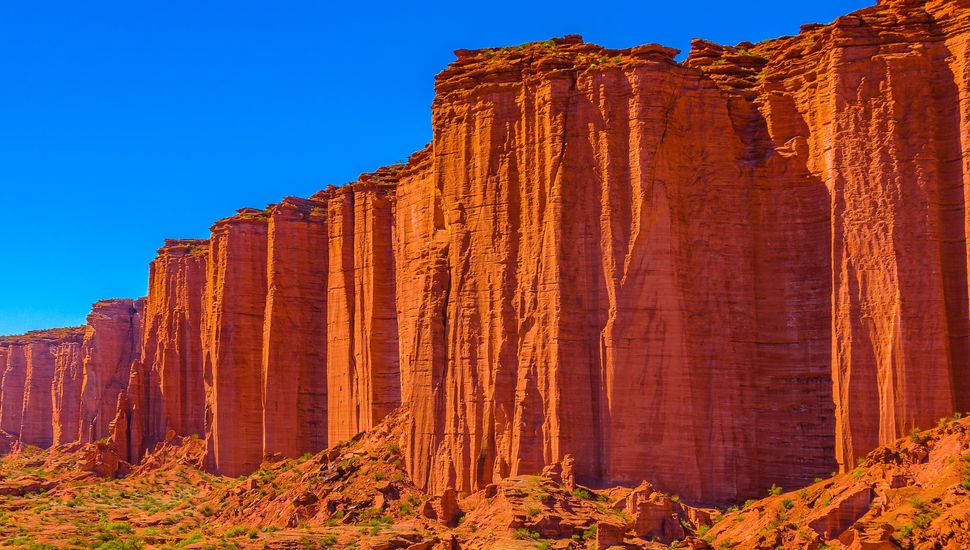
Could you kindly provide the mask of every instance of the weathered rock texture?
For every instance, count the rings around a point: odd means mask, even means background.
[[[82,350],[83,332],[79,331],[76,338],[58,345],[53,349],[54,359],[54,377],[52,383],[52,436],[54,445],[60,445],[77,441],[79,434],[81,393],[83,381],[83,354]]]
[[[80,347],[83,336],[83,327],[29,332],[21,336],[0,338],[0,358],[5,361],[0,388],[0,428],[23,443],[43,447],[65,440],[74,441],[77,433],[80,379]],[[63,431],[71,426],[74,431],[68,436]]]
[[[236,216],[219,221],[213,226],[207,268],[203,338],[206,391],[211,422],[207,436],[211,468],[223,475],[235,476],[248,473],[256,469],[262,460],[263,431],[262,392],[263,331],[267,289],[267,238],[268,216],[266,212],[252,209],[243,209]]]
[[[132,410],[132,449],[136,458],[164,439],[170,429],[178,434],[203,436],[205,432],[205,390],[203,378],[202,324],[207,261],[209,246],[206,240],[167,240],[150,266],[148,295],[145,300],[144,319],[144,338],[141,357],[131,375],[128,396]]]
[[[19,437],[22,422],[23,402],[26,374],[26,345],[19,343],[12,343],[6,347],[6,366],[3,377],[2,394],[2,401],[0,401],[0,429],[14,436]]]
[[[268,454],[277,453],[289,457],[296,457],[308,452],[317,452],[327,447],[328,436],[327,423],[327,292],[328,248],[326,202],[291,197],[270,208],[268,232],[268,272],[265,321],[263,329],[262,369],[263,385],[263,451]]]
[[[400,404],[400,384],[395,296],[395,270],[392,243],[394,170],[387,169],[372,175],[364,175],[358,183],[333,191],[329,204],[329,240],[328,315],[328,358],[329,436],[332,442],[348,439],[359,432],[370,428]]]
[[[54,375],[54,359],[50,342],[38,341],[26,345],[25,355],[26,361],[26,375],[25,379],[23,409],[21,427],[19,432],[21,441],[27,444],[43,447],[49,447],[53,441],[52,390]]]
[[[459,58],[436,78],[432,143],[408,161],[303,199],[289,198],[264,210],[245,209],[213,226],[210,242],[168,242],[152,267],[144,352],[129,374],[138,346],[136,314],[93,316],[86,339],[80,433],[88,440],[106,435],[110,420],[133,460],[167,433],[206,433],[211,468],[229,476],[253,471],[267,452],[293,456],[350,438],[404,404],[403,456],[415,483],[433,493],[471,492],[508,476],[536,473],[569,457],[576,480],[589,485],[650,482],[662,490],[706,501],[738,501],[772,485],[797,486],[937,418],[970,407],[970,296],[967,201],[970,196],[970,6],[965,0],[885,1],[825,25],[806,25],[798,36],[730,47],[695,40],[686,62],[675,62],[675,51],[655,44],[610,51],[572,36],[519,47],[456,52]],[[25,349],[7,345],[0,427],[20,431],[23,411],[7,403],[25,397]]]
[[[79,439],[83,444],[110,436],[109,425],[115,417],[119,395],[127,389],[132,364],[140,355],[143,326],[143,300],[113,299],[95,303],[88,317],[83,346],[83,373],[79,434]]]

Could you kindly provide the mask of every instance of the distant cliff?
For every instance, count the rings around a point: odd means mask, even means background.
[[[612,51],[571,36],[514,47],[456,52],[458,59],[436,77],[432,143],[407,161],[304,199],[290,197],[264,210],[246,209],[213,225],[210,240],[167,241],[152,264],[147,298],[97,303],[86,329],[3,339],[0,428],[28,443],[43,446],[122,434],[128,459],[134,462],[170,432],[206,439],[210,470],[232,476],[251,472],[270,453],[293,457],[325,448],[371,427],[400,405],[407,407],[405,464],[416,484],[433,492],[471,491],[510,475],[535,473],[571,454],[579,481],[593,485],[650,482],[694,500],[725,502],[761,493],[774,483],[795,487],[840,467],[851,468],[867,451],[970,405],[970,309],[967,236],[970,189],[970,7],[965,0],[887,1],[822,25],[806,25],[798,36],[730,47],[696,40],[685,62],[674,61],[676,51],[653,44]]]

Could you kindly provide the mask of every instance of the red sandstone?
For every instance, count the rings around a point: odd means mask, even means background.
[[[936,419],[970,407],[970,310],[967,236],[970,189],[970,7],[958,0],[925,3],[893,0],[777,40],[729,47],[696,40],[685,63],[674,62],[675,51],[654,44],[613,51],[570,37],[514,48],[465,51],[436,78],[432,143],[409,160],[305,199],[288,198],[266,210],[245,209],[213,226],[210,241],[169,241],[152,264],[148,301],[96,303],[83,343],[83,390],[75,399],[77,369],[69,347],[45,354],[41,345],[11,341],[1,344],[0,428],[26,440],[67,442],[78,400],[77,432],[84,442],[111,435],[126,442],[125,456],[134,461],[169,433],[206,435],[211,469],[228,476],[250,473],[268,453],[294,457],[351,438],[404,404],[403,455],[413,482],[435,495],[474,492],[510,476],[537,473],[570,457],[576,481],[590,485],[652,483],[659,489],[702,501],[739,501],[772,485],[798,486]],[[627,504],[647,533],[674,539],[672,503],[641,494]],[[54,410],[30,406],[49,386],[53,387]]]

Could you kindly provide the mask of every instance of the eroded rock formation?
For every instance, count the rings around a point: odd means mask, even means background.
[[[236,476],[256,470],[262,460],[263,431],[262,392],[263,330],[267,288],[267,239],[268,217],[265,211],[244,208],[235,216],[217,222],[212,229],[207,275],[203,337],[205,378],[210,420],[207,437],[211,467],[222,475]]]
[[[152,264],[144,341],[138,335],[140,305],[102,304],[86,335],[80,433],[86,441],[106,436],[111,419],[131,461],[171,432],[206,434],[211,469],[230,476],[252,472],[267,453],[297,456],[352,437],[404,404],[402,455],[414,482],[436,495],[469,491],[570,458],[576,480],[587,485],[650,483],[696,501],[737,501],[777,485],[798,486],[938,418],[970,407],[970,331],[967,230],[970,189],[970,8],[964,0],[892,0],[821,25],[806,25],[798,36],[730,47],[697,40],[684,63],[662,45],[609,50],[572,36],[517,47],[455,52],[459,58],[436,78],[432,143],[407,161],[305,199],[289,198],[265,210],[247,209],[214,225],[210,241],[170,241]],[[21,431],[27,368],[23,345],[0,346],[5,359],[0,428]]]
[[[268,272],[265,321],[263,332],[262,380],[263,384],[263,452],[267,454],[277,453],[291,458],[326,448],[328,439],[327,328],[327,297],[328,245],[327,202],[319,200],[307,200],[290,197],[270,208],[268,232]]]
[[[141,357],[131,375],[128,394],[132,411],[132,450],[137,457],[164,439],[170,429],[180,434],[201,436],[205,435],[205,390],[203,379],[202,325],[207,261],[209,246],[207,240],[167,240],[150,266],[149,289],[144,308],[144,338]]]
[[[109,426],[116,413],[118,398],[127,388],[132,364],[140,355],[143,326],[143,300],[113,299],[95,303],[88,317],[83,346],[83,379],[81,397],[79,439],[83,444],[110,436]]]

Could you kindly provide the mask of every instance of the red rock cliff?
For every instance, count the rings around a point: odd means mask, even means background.
[[[0,391],[0,429],[14,436],[19,437],[22,421],[24,387],[26,376],[26,360],[25,345],[20,343],[11,343],[6,348],[6,365],[3,376],[2,387]]]
[[[61,445],[77,441],[79,434],[81,393],[83,381],[83,331],[79,331],[76,337],[53,348],[54,360],[54,372],[52,390],[52,433],[54,445]]]
[[[725,500],[761,491],[771,483],[799,484],[831,467],[834,446],[843,466],[877,445],[963,407],[966,384],[966,116],[959,112],[966,65],[967,7],[955,1],[929,4],[887,3],[825,26],[808,26],[801,36],[727,49],[697,41],[686,64],[676,64],[663,48],[647,46],[616,52],[567,40],[516,49],[459,52],[459,60],[438,77],[432,165],[424,183],[398,189],[399,220],[427,245],[399,251],[400,271],[427,296],[417,309],[401,289],[403,371],[414,415],[410,466],[420,484],[467,489],[574,454],[581,479],[628,483],[645,476],[666,489],[695,498]],[[403,206],[412,187],[424,190],[408,213]],[[836,414],[828,380],[834,371]]]
[[[71,375],[79,382],[78,374],[80,370],[79,348],[83,335],[83,327],[34,331],[18,336],[0,338],[0,357],[6,362],[0,385],[0,421],[2,429],[27,444],[45,447],[59,441],[65,422],[77,425],[78,411],[76,407],[79,401],[70,394],[77,392],[78,384],[72,385]],[[70,372],[70,376],[63,376],[61,372]]]
[[[326,448],[328,439],[327,420],[327,274],[328,266],[326,201],[289,198],[270,208],[268,232],[268,274],[265,321],[263,329],[262,369],[263,383],[263,450],[265,454],[279,453],[284,456],[295,457]]]
[[[132,409],[131,428],[134,432],[132,450],[136,457],[164,439],[169,429],[180,435],[205,435],[205,419],[205,392],[203,372],[202,324],[207,261],[209,246],[206,240],[167,240],[150,266],[149,289],[144,308],[144,338],[141,357],[134,368],[128,394]]]
[[[730,47],[695,40],[686,62],[674,62],[674,51],[654,44],[613,51],[569,37],[519,47],[456,52],[459,58],[437,77],[433,142],[404,165],[382,169],[353,184],[259,210],[247,209],[213,226],[207,255],[184,244],[167,245],[153,265],[145,352],[131,374],[131,395],[118,397],[129,373],[123,359],[115,370],[87,357],[125,355],[117,337],[85,338],[85,389],[89,371],[115,396],[84,398],[81,431],[104,434],[118,401],[133,411],[114,425],[136,450],[173,431],[206,430],[212,468],[228,475],[248,473],[270,452],[293,456],[354,436],[402,403],[408,408],[405,459],[416,484],[434,491],[471,491],[508,475],[532,473],[572,455],[578,480],[591,484],[654,482],[660,489],[697,500],[728,501],[759,494],[772,484],[797,486],[911,430],[970,406],[970,294],[967,202],[970,197],[970,7],[964,0],[892,0],[821,25],[806,25],[798,36]],[[23,347],[7,344],[0,427],[20,431],[23,410],[8,404],[24,397],[26,365]],[[116,334],[93,317],[88,334]]]
[[[54,360],[51,343],[46,341],[38,341],[27,344],[25,349],[26,367],[22,421],[20,431],[20,440],[27,444],[45,448],[50,446],[53,442],[52,391],[54,376]]]
[[[394,260],[392,246],[393,172],[385,171],[362,177],[360,182],[333,191],[329,204],[329,241],[330,263],[328,283],[328,397],[329,436],[332,443],[348,439],[359,432],[368,429],[400,404],[400,387],[395,300]]]
[[[221,474],[235,476],[252,472],[262,462],[263,434],[262,393],[263,331],[267,289],[267,240],[268,214],[264,211],[245,209],[235,216],[217,222],[212,229],[207,274],[203,335],[202,340],[209,422],[207,437],[211,467]]]
[[[127,389],[131,365],[140,355],[143,325],[143,300],[113,299],[95,303],[88,318],[83,347],[83,381],[82,385],[79,440],[84,444],[110,436],[109,426],[115,415],[119,395]]]

